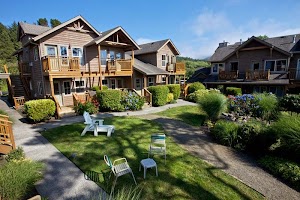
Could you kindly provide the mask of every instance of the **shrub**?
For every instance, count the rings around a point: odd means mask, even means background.
[[[174,98],[172,99],[177,100],[179,98],[180,94],[181,91],[180,86],[179,84],[170,84],[166,86],[169,88],[169,92],[173,94]]]
[[[151,86],[147,89],[152,93],[152,105],[155,106],[163,106],[163,105],[167,104],[167,96],[169,92],[169,90],[167,86],[165,85],[161,85],[157,86]]]
[[[257,113],[258,117],[260,117],[265,120],[277,119],[279,113],[278,106],[278,100],[276,96],[277,95],[266,93],[259,93],[254,95],[258,106]]]
[[[97,97],[99,104],[99,109],[102,111],[123,111],[124,109],[124,108],[121,103],[121,96],[122,98],[121,91],[119,90],[100,90],[102,91],[97,91]]]
[[[22,160],[26,159],[25,158],[25,154],[22,148],[23,147],[18,147],[18,148],[13,150],[8,154],[7,154],[5,158],[7,162]]]
[[[43,166],[41,163],[27,160],[19,161],[8,162],[0,168],[0,199],[6,199],[10,200],[17,199],[23,199],[26,194],[31,191],[34,187],[34,183],[39,180],[42,176],[42,172]]]
[[[232,146],[234,145],[236,140],[237,140],[237,137],[239,126],[237,123],[229,121],[222,120],[218,120],[220,121],[217,121],[213,128],[212,127],[211,132],[214,138],[219,142],[224,145],[228,146]]]
[[[262,122],[255,120],[251,120],[249,121],[244,123],[239,127],[237,140],[236,143],[235,148],[242,150],[244,150],[246,149],[250,151],[253,149],[251,148],[256,148],[255,140],[257,137],[259,135],[264,132],[265,128],[265,126]]]
[[[286,159],[270,156],[265,156],[259,160],[259,163],[268,170],[272,173],[282,178],[292,184],[292,186],[296,188],[295,189],[299,191],[300,189],[300,167],[297,163],[290,161]]]
[[[278,121],[272,124],[270,132],[271,130],[280,140],[280,148],[282,152],[282,153],[286,153],[286,155],[292,156],[297,159],[298,158],[299,160],[300,154],[300,116],[296,116],[292,115],[294,116],[284,116],[280,117]]]
[[[244,94],[240,96],[233,96],[229,95],[229,109],[234,112],[238,115],[240,116],[244,116],[248,115],[251,116],[255,116],[258,108],[258,106],[254,96],[250,94]]]
[[[209,90],[198,90],[192,93],[187,96],[187,100],[189,101],[198,103],[203,96],[209,92]]]
[[[24,104],[25,113],[27,114],[27,117],[35,122],[39,122],[51,118],[49,117],[54,116],[56,110],[56,106],[54,101],[50,99],[41,99],[37,100],[33,100],[29,101]]]
[[[227,87],[225,93],[227,95],[234,95],[232,96],[242,95],[242,91],[241,88],[233,87]]]
[[[279,103],[280,107],[282,107],[284,110],[292,112],[300,113],[300,95],[286,95],[282,98],[281,99]]]
[[[188,88],[188,94],[190,94],[198,90],[202,90],[206,89],[204,85],[202,83],[198,82],[193,82],[195,83],[191,83]]]
[[[227,107],[227,101],[226,97],[222,94],[217,93],[213,92],[209,92],[201,97],[199,102],[198,102],[201,108],[207,115],[209,120],[210,120],[214,121],[218,119],[222,112],[226,111]]]
[[[174,96],[173,93],[168,93],[167,98],[167,103],[169,103],[173,101],[174,100]]]
[[[79,115],[83,115],[84,111],[88,112],[89,114],[93,114],[98,112],[98,110],[96,106],[91,102],[87,102],[83,103],[79,102],[78,105],[77,104],[74,108],[75,112]]]
[[[121,103],[125,110],[138,110],[142,109],[143,105],[145,104],[145,100],[144,98],[140,96],[135,93],[131,92],[128,92],[127,90],[122,92],[122,96]]]
[[[91,90],[96,91],[100,91],[100,87],[98,86],[93,86],[91,89]],[[103,85],[102,88],[102,90],[106,90],[109,88],[105,85]]]

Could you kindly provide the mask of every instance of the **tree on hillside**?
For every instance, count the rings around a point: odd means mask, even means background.
[[[48,27],[49,26],[48,21],[46,18],[40,18],[37,20],[37,24],[43,26],[47,26]]]
[[[52,28],[53,28],[61,24],[61,22],[57,19],[50,19],[50,23]]]
[[[260,39],[263,40],[270,38],[266,35],[260,35],[256,37]]]
[[[202,67],[210,67],[210,63],[206,61],[198,59],[195,59],[187,57],[177,57],[177,61],[181,62],[185,62],[186,66],[186,77],[189,78],[191,77],[197,68]]]
[[[17,38],[18,26],[18,24],[14,21],[9,28],[8,27],[10,37],[13,44],[14,48],[15,51],[19,49],[21,45]]]
[[[14,58],[12,55],[15,50],[14,46],[9,33],[9,29],[1,23],[0,24],[0,60],[2,60],[5,62],[11,62],[15,60],[15,56]]]

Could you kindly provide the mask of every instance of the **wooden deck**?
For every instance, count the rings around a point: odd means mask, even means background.
[[[236,80],[238,77],[238,71],[220,71],[218,77],[219,80]]]
[[[185,67],[185,63],[183,62],[178,62],[174,64],[172,64],[167,66],[167,71],[172,73],[180,75],[184,75],[186,71]]]
[[[44,73],[45,72],[56,74],[58,73],[61,74],[61,73],[66,74],[70,73],[72,74],[76,73],[79,74],[80,72],[80,62],[79,58],[60,57],[51,57],[47,56],[47,57],[42,58],[42,64]]]
[[[262,70],[250,70],[246,71],[246,78],[244,79],[249,80],[269,80],[270,76],[270,70],[266,71]]]

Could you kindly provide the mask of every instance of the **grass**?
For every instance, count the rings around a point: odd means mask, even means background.
[[[67,157],[73,162],[84,172],[94,177],[93,179],[97,181],[99,185],[109,192],[111,187],[112,180],[108,180],[110,170],[102,159],[105,154],[109,155],[112,160],[122,157],[126,157],[133,171],[138,183],[138,187],[142,189],[141,195],[143,199],[263,199],[263,196],[234,178],[217,169],[198,158],[189,154],[173,141],[171,137],[167,137],[167,162],[165,166],[163,156],[157,155],[154,158],[158,166],[158,177],[155,177],[155,169],[148,169],[146,179],[143,179],[143,171],[139,172],[139,161],[147,157],[151,133],[164,133],[160,125],[152,121],[130,117],[115,117],[105,119],[105,124],[115,124],[116,130],[112,137],[106,137],[106,134],[101,134],[97,137],[94,137],[92,132],[88,132],[84,137],[79,136],[84,127],[84,123],[78,123],[60,127],[41,133]],[[117,180],[116,191],[125,186],[130,188],[134,183],[131,175],[124,175]]]
[[[201,110],[199,106],[183,106],[179,107],[171,108],[169,109],[156,114],[180,120],[190,125],[195,126],[199,126],[203,125],[205,120],[206,120],[206,116],[205,112]]]

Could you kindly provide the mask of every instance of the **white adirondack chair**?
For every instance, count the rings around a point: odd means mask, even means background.
[[[83,131],[82,130],[81,136],[84,136],[86,132],[91,131],[95,132],[94,133],[94,136],[98,136],[98,132],[107,132],[107,136],[110,137],[112,132],[114,132],[115,128],[113,125],[103,125],[103,119],[92,119],[89,113],[85,111],[83,115],[85,120],[84,124],[86,124],[86,126]]]

